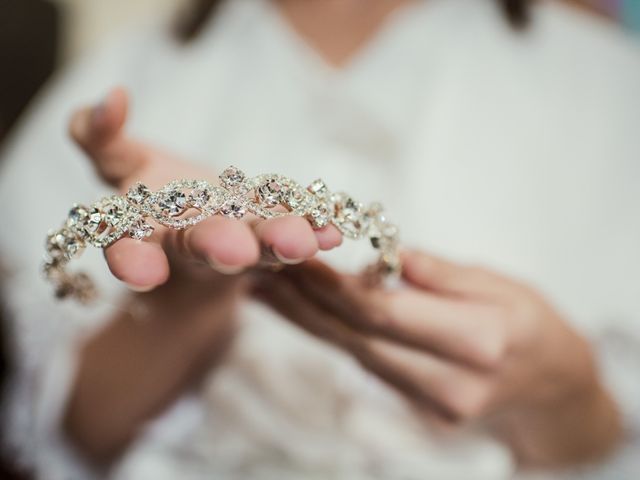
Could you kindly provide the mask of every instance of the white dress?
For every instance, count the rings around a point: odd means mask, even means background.
[[[640,78],[640,49],[613,27],[554,3],[544,3],[537,8],[532,30],[522,36],[510,31],[491,0],[430,0],[395,13],[376,38],[341,71],[329,67],[300,40],[266,0],[235,0],[228,2],[198,40],[187,48],[174,43],[163,24],[131,32],[58,78],[34,105],[5,153],[0,178],[0,204],[4,206],[0,243],[8,274],[6,294],[17,340],[18,371],[10,389],[5,435],[21,459],[35,468],[40,479],[63,480],[95,476],[61,439],[58,422],[74,372],[77,347],[84,338],[111,316],[124,289],[109,274],[98,251],[79,260],[99,282],[104,293],[102,304],[89,309],[55,301],[38,272],[45,232],[60,223],[72,202],[90,202],[107,192],[64,133],[71,109],[98,99],[113,84],[124,84],[133,94],[131,133],[218,169],[232,163],[253,174],[269,171],[283,172],[304,183],[321,175],[333,189],[344,189],[363,201],[380,200],[400,227],[405,243],[460,260],[479,262],[530,282],[544,292],[584,334],[591,338],[606,380],[626,413],[627,442],[610,461],[566,476],[605,479],[637,478],[640,467]],[[154,420],[108,476],[116,480],[213,479],[506,479],[518,475],[508,449],[480,431],[439,432],[418,424],[397,394],[360,369],[347,355],[305,334],[256,303],[243,306],[245,322],[231,356],[203,391],[187,396]],[[345,244],[328,259],[343,269],[356,269],[369,255],[364,245]],[[548,472],[540,478],[560,478],[560,472]]]

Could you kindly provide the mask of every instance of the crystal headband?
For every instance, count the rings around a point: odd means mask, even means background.
[[[315,180],[306,188],[285,176],[274,174],[265,174],[250,178],[237,168],[230,166],[220,176],[221,185],[213,185],[203,180],[175,180],[154,193],[142,183],[135,183],[124,196],[111,196],[103,198],[89,207],[74,205],[62,227],[48,234],[46,242],[46,254],[43,268],[45,276],[55,287],[56,296],[60,298],[72,297],[86,304],[95,297],[95,288],[87,274],[68,272],[67,265],[72,258],[79,256],[87,245],[106,248],[125,236],[140,240],[150,236],[154,229],[148,219],[168,228],[181,230],[191,227],[216,213],[236,220],[249,213],[265,219],[289,215],[294,215],[306,218],[313,228],[321,228],[333,223],[345,237],[352,239],[368,238],[375,249],[379,251],[379,259],[367,269],[376,279],[399,273],[398,229],[386,220],[378,203],[365,206],[343,193],[331,193],[322,180]]]

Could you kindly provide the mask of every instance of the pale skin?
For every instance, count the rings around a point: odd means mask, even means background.
[[[159,229],[148,243],[124,238],[105,251],[105,258],[113,274],[136,291],[118,316],[86,343],[65,419],[66,432],[95,463],[109,464],[126,446],[143,425],[191,388],[224,357],[225,347],[233,340],[234,308],[245,296],[253,294],[311,333],[336,344],[401,393],[423,415],[455,424],[481,421],[509,444],[522,465],[564,465],[599,459],[614,447],[621,433],[617,409],[599,379],[588,344],[542,296],[529,286],[488,269],[455,264],[422,252],[406,251],[403,258],[405,289],[390,291],[365,286],[357,277],[345,276],[312,258],[320,250],[335,248],[343,241],[334,227],[315,231],[301,218],[284,218],[266,221],[212,218],[183,233]],[[215,178],[215,174],[126,136],[127,98],[124,90],[114,89],[99,108],[80,109],[72,118],[70,129],[73,138],[92,160],[99,175],[121,192],[138,179],[155,188],[174,178]],[[337,0],[311,1],[279,0],[278,5],[287,21],[330,63],[338,67],[348,62],[396,9],[411,2],[407,0]],[[293,265],[276,274],[261,267],[275,259]]]

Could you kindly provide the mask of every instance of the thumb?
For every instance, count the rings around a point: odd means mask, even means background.
[[[69,124],[69,132],[72,138],[88,156],[101,177],[108,183],[114,186],[118,186],[128,177],[145,165],[149,156],[149,149],[143,144],[129,138],[124,131],[128,110],[128,97],[126,92],[121,86],[111,90],[98,105],[78,110],[73,114]]]

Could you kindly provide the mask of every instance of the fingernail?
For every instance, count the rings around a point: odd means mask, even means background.
[[[245,267],[237,266],[232,266],[223,264],[216,260],[211,258],[207,259],[207,261],[210,266],[215,270],[220,273],[227,275],[232,275],[237,274],[243,271]]]
[[[293,265],[298,264],[304,261],[304,258],[288,258],[283,255],[280,253],[274,248],[272,251],[275,257],[281,262],[288,265]]]
[[[135,292],[140,293],[144,293],[153,290],[154,286],[155,285],[146,286],[142,286],[136,285],[126,284],[129,289]]]

